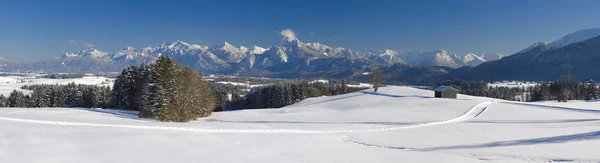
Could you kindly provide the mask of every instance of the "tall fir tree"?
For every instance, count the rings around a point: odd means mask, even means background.
[[[149,82],[150,88],[150,92],[149,101],[150,105],[148,108],[148,114],[155,114],[159,112],[163,109],[167,109],[175,91],[176,82],[176,78],[179,73],[181,68],[177,62],[166,56],[161,56],[152,65],[151,69],[151,73]]]
[[[594,81],[593,80],[589,82],[587,86],[587,93],[586,100],[594,100],[598,99],[598,89],[597,89]]]
[[[137,109],[132,106],[132,101],[134,100],[133,96],[135,91],[135,77],[137,73],[137,66],[129,66],[122,71],[120,75],[116,77],[111,96],[110,104],[111,102],[111,107],[119,109],[133,110]]]
[[[132,108],[133,106],[134,110],[139,110],[139,116],[142,117],[152,117],[153,115],[152,109],[150,107],[150,91],[149,87],[151,71],[151,67],[148,65],[142,64],[138,69],[137,73],[135,77],[134,91],[132,103]]]

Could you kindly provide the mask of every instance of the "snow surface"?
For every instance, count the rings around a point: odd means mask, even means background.
[[[503,87],[516,88],[514,87],[520,88],[522,87],[527,88],[531,86],[535,86],[539,83],[532,82],[528,82],[510,81],[502,81],[504,82],[488,83],[488,87]]]
[[[434,92],[406,87],[391,86],[381,88],[377,93],[369,90],[331,97],[311,98],[290,106],[278,109],[247,110],[215,113],[210,117],[189,123],[163,123],[148,119],[138,119],[135,112],[111,110],[67,108],[0,108],[0,162],[151,162],[349,162],[553,162],[600,162],[600,102],[588,102],[580,101],[565,103],[544,102],[536,103],[519,103],[487,98],[459,95],[457,99],[444,99],[432,98]]]
[[[251,88],[263,86],[268,85],[266,84],[252,84],[246,83],[234,82],[220,81],[215,83],[226,84],[228,84],[236,86],[244,86],[248,88]]]
[[[47,84],[53,84],[66,85],[73,82],[77,84],[96,85],[104,86],[108,86],[112,87],[114,80],[113,78],[100,77],[94,76],[84,76],[83,78],[65,79],[60,79],[38,78],[33,77],[11,76],[0,76],[0,94],[4,95],[4,96],[8,97],[13,90],[17,90],[22,91],[26,94],[32,93],[30,90],[24,90],[19,88],[24,85]]]

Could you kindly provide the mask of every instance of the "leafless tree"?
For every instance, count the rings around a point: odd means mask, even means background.
[[[385,79],[385,77],[384,72],[379,69],[373,69],[369,77],[369,83],[373,85],[374,91],[377,92],[378,88],[382,86]]]

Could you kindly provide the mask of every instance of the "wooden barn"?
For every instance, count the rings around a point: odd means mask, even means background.
[[[434,89],[435,93],[435,97],[438,98],[450,98],[455,99],[457,98],[458,90],[450,86],[440,86]]]

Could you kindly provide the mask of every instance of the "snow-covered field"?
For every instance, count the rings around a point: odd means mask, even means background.
[[[522,88],[528,88],[528,87],[537,85],[539,83],[532,82],[528,82],[510,81],[504,81],[502,82],[488,83],[488,86],[491,87],[504,87],[515,88],[513,87]]]
[[[112,86],[115,79],[111,78],[92,76],[86,76],[82,78],[66,79],[60,79],[38,78],[33,77],[13,76],[0,76],[0,93],[7,97],[11,92],[16,89],[16,90],[23,91],[26,95],[32,92],[29,90],[24,90],[19,88],[24,85],[47,84],[53,84],[66,85],[73,82],[77,84],[95,85],[106,86]]]
[[[294,105],[279,109],[247,110],[215,113],[211,117],[188,123],[163,123],[152,120],[136,118],[136,112],[90,109],[58,108],[0,108],[0,162],[52,163],[57,162],[118,162],[259,162],[425,162],[600,162],[600,102],[585,102],[581,101],[566,103],[543,102],[539,103],[519,103],[487,98],[459,95],[459,99],[442,99],[432,98],[434,92],[406,87],[391,86],[382,88],[376,93],[369,90],[337,96],[308,99]]]

